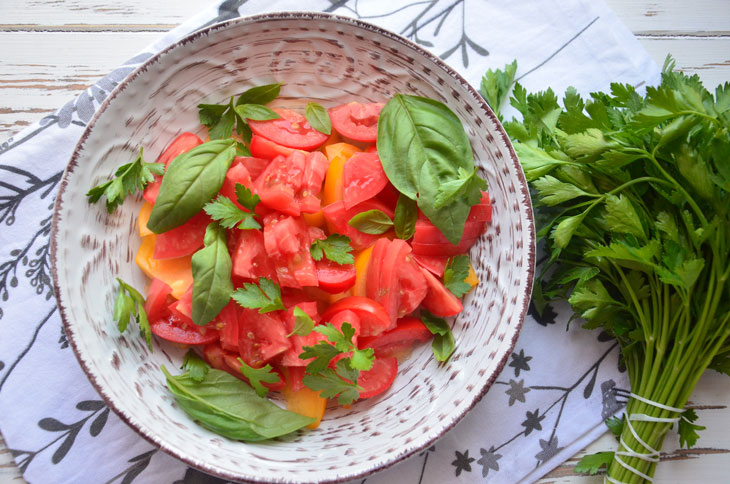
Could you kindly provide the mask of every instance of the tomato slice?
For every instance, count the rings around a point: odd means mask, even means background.
[[[350,139],[358,141],[371,143],[376,141],[377,137],[377,124],[379,115],[384,105],[383,103],[367,103],[352,102],[329,109],[329,113],[333,128],[343,136]]]
[[[406,354],[413,346],[431,339],[432,335],[425,325],[418,318],[408,317],[399,320],[395,328],[378,336],[363,338],[359,341],[360,348],[373,348],[377,358],[386,357],[395,357]]]
[[[291,347],[286,350],[281,359],[280,363],[286,367],[306,366],[312,359],[304,360],[298,357],[303,351],[303,346],[313,346],[324,337],[321,334],[314,331],[305,336],[294,334],[287,337],[291,343]],[[297,303],[296,307],[303,311],[313,319],[316,325],[320,320],[316,302],[307,301]],[[288,334],[292,333],[296,324],[296,319],[294,315],[294,305],[283,314],[283,320]]]
[[[356,277],[357,276],[354,264],[339,264],[324,258],[316,263],[317,276],[319,287],[331,294],[337,294],[346,291],[355,285]]]
[[[346,209],[350,209],[359,203],[374,197],[389,183],[377,153],[356,153],[345,163],[343,171],[344,185],[343,191],[344,195],[343,201]]]
[[[220,190],[220,194],[230,199],[240,209],[249,211],[237,202],[236,185],[240,184],[252,190],[254,190],[250,173],[243,163],[239,163],[231,166],[226,174],[224,182]]]
[[[252,155],[257,158],[261,158],[271,160],[280,155],[287,156],[297,150],[286,147],[278,144],[264,137],[260,136],[254,134],[249,145],[249,149]]]
[[[436,256],[418,255],[414,254],[413,257],[416,262],[422,267],[428,270],[435,275],[439,277],[443,277],[447,263],[450,258],[449,256]]]
[[[258,230],[242,230],[234,229],[229,239],[229,249],[231,254],[232,264],[232,276],[246,281],[257,280],[261,277],[265,277],[276,281],[276,272],[273,264],[266,252],[264,244],[264,236],[262,232]]]
[[[233,167],[237,164],[243,165],[247,170],[250,175],[251,179],[255,179],[263,172],[270,162],[272,160],[269,158],[247,157],[241,156],[236,156],[233,161],[231,167]]]
[[[386,391],[392,384],[398,372],[398,362],[397,358],[392,357],[388,358],[376,358],[370,370],[360,372],[357,383],[363,389],[360,393],[361,399],[374,397]]]
[[[155,320],[150,322],[151,331],[159,337],[175,343],[191,345],[202,345],[214,342],[219,339],[219,332],[211,326],[204,326],[202,327],[194,325],[190,319],[175,309],[177,302],[169,306],[170,313],[167,317]]]
[[[427,295],[428,289],[427,283],[418,265],[409,250],[402,263],[398,262],[398,310],[397,315],[399,319],[415,311]]]
[[[316,267],[310,252],[311,243],[308,230],[306,225],[301,217],[291,217],[273,214],[264,218],[264,247],[274,265],[279,283],[282,287],[299,288],[303,286],[318,286]]]
[[[191,256],[187,256],[179,258],[173,259],[158,260],[153,257],[157,236],[154,234],[143,238],[135,259],[138,266],[145,274],[151,278],[159,278],[169,285],[172,289],[172,296],[179,299],[184,293],[193,281],[191,263]]]
[[[325,178],[324,187],[322,193],[322,200],[324,207],[330,204],[343,199],[343,193],[344,179],[343,174],[344,170],[344,166],[352,155],[361,151],[358,147],[347,143],[337,143],[326,146],[324,150],[329,161],[329,167]]]
[[[255,186],[263,204],[272,209],[297,217],[301,212],[310,213],[317,213],[320,209],[320,201],[317,197],[321,190],[323,181],[328,168],[328,161],[321,152],[307,153],[296,151],[285,157],[277,155],[256,180]]]
[[[463,306],[461,300],[452,293],[432,274],[428,270],[421,268],[421,272],[425,277],[428,288],[427,294],[423,302],[423,306],[432,313],[437,316],[445,317],[457,315],[463,310]]]
[[[342,325],[346,322],[352,326],[354,330],[353,342],[356,346],[361,333],[361,322],[360,317],[357,312],[347,309],[337,312],[324,321],[330,323],[341,331],[342,329]]]
[[[240,337],[239,324],[239,314],[238,305],[235,301],[231,300],[221,311],[215,320],[221,325],[220,332],[220,343],[223,349],[238,354],[238,342]]]
[[[209,216],[202,210],[182,225],[163,233],[157,235],[153,256],[156,259],[169,259],[182,257],[194,253],[203,246],[204,238],[206,229],[211,220]]]
[[[481,221],[467,221],[465,225],[461,241],[456,245],[449,242],[439,229],[426,219],[419,219],[416,224],[412,245],[414,254],[429,256],[451,256],[466,253],[476,242],[484,231],[485,227],[485,222]]]
[[[153,321],[166,317],[167,313],[169,312],[168,305],[169,305],[168,298],[172,294],[172,289],[166,282],[154,277],[148,289],[144,307],[148,320]]]
[[[296,112],[286,109],[279,109],[275,108],[274,111],[281,116],[281,118],[267,121],[259,121],[249,120],[248,122],[252,132],[256,134],[286,147],[307,150],[311,150],[316,148],[323,144],[330,137],[314,129],[309,123],[304,116]]]
[[[378,200],[374,199],[370,199],[355,206],[351,209],[346,209],[343,201],[335,202],[323,208],[322,210],[327,221],[330,233],[338,233],[348,236],[351,240],[352,247],[356,250],[361,250],[371,246],[384,235],[379,235],[367,234],[356,229],[348,224],[352,217],[362,212],[374,209],[380,210],[387,214],[392,220],[393,216],[393,211]]]
[[[342,311],[346,310],[350,310],[356,314],[360,319],[360,334],[363,336],[371,336],[379,334],[385,331],[390,325],[390,319],[384,307],[379,303],[367,297],[351,296],[335,301],[322,315],[322,320],[326,321],[330,321],[333,316]]]
[[[250,366],[257,368],[263,366],[270,360],[286,351],[291,347],[291,343],[287,338],[287,332],[284,324],[277,313],[269,313],[261,314],[256,310],[242,309],[239,318],[239,340],[238,345],[241,358]]]
[[[173,159],[182,154],[203,143],[203,142],[197,135],[188,132],[184,132],[174,139],[170,145],[165,149],[157,160],[157,163],[164,163],[165,169]],[[154,203],[159,193],[162,175],[155,175],[154,181],[147,184],[143,194],[144,199],[150,203]]]

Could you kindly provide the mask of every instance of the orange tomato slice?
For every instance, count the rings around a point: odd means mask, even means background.
[[[143,236],[142,243],[136,255],[136,262],[140,269],[149,277],[153,279],[157,278],[169,285],[172,289],[172,296],[179,300],[193,281],[191,261],[192,255],[171,259],[154,259],[153,256],[156,239],[156,235]]]
[[[315,421],[306,427],[313,429],[317,428],[321,421],[325,411],[327,400],[319,395],[319,392],[314,391],[307,387],[304,387],[296,391],[292,390],[288,385],[282,390],[282,394],[285,400],[287,410],[291,411],[298,414],[313,418]]]
[[[324,187],[322,191],[322,207],[343,199],[343,176],[344,164],[353,154],[362,151],[357,147],[347,143],[335,143],[325,147],[325,153],[330,163],[325,179]]]
[[[144,237],[153,234],[153,232],[147,228],[147,223],[149,219],[153,206],[150,202],[145,201],[140,210],[138,217],[138,230],[140,237]]]

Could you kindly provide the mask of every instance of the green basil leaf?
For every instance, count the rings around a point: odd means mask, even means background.
[[[422,190],[421,183],[434,183],[433,179],[421,180],[422,167],[429,165],[438,186],[432,188],[431,192],[436,192],[441,183],[460,178],[459,167],[470,172],[474,169],[474,160],[469,140],[459,119],[448,107],[437,101],[421,97],[399,94],[395,94],[382,109],[378,122],[377,150],[387,177],[399,191],[414,200]]]
[[[241,94],[237,100],[236,105],[251,104],[258,104],[265,105],[277,98],[280,92],[281,83],[277,83],[273,84],[269,84],[251,88]]]
[[[434,204],[439,192],[440,184],[444,182],[434,173],[431,165],[425,164],[421,176],[425,180],[421,186],[421,191],[418,198],[418,206],[424,214],[443,234],[452,244],[457,245],[460,241],[463,234],[464,227],[470,211],[471,207],[466,199],[462,198],[458,198],[450,204],[440,208],[436,208]]]
[[[393,226],[393,222],[388,215],[381,211],[376,209],[372,209],[358,214],[354,216],[349,220],[348,224],[361,232],[369,234],[381,234],[386,232]]]
[[[413,237],[418,216],[418,211],[416,202],[402,194],[400,194],[396,205],[393,222],[396,235],[399,239],[407,240]]]
[[[224,371],[213,369],[209,370],[202,381],[197,381],[188,374],[172,376],[163,365],[161,368],[166,377],[168,387],[175,397],[181,408],[204,427],[220,435],[236,440],[254,442],[270,439],[288,434],[312,423],[314,419],[281,409],[270,401],[259,397],[249,385]]]
[[[324,107],[317,103],[310,102],[306,105],[305,112],[305,116],[310,125],[316,130],[327,135],[331,135],[332,128],[331,121],[328,112]]]
[[[191,259],[193,279],[192,319],[195,324],[202,326],[213,320],[230,300],[233,292],[233,284],[231,278],[232,264],[227,245],[226,231],[215,221],[207,226],[204,241],[204,248],[199,250],[193,255]]]
[[[224,182],[226,173],[236,153],[234,139],[207,141],[206,142],[175,158],[168,167],[161,184],[159,194],[154,205],[147,225],[150,230],[158,234],[170,230],[183,224],[201,210],[205,204],[215,197]]]
[[[424,324],[434,336],[432,343],[432,350],[437,361],[444,362],[448,360],[455,348],[455,342],[452,331],[448,324],[444,319],[436,317],[426,310],[422,310],[421,315],[421,319]]]
[[[249,119],[257,121],[266,121],[280,118],[279,114],[264,105],[254,104],[242,104],[235,107],[236,112],[242,119]]]

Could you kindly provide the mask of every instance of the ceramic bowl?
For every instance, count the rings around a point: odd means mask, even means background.
[[[424,449],[454,426],[488,391],[512,350],[528,306],[534,268],[534,226],[526,181],[505,132],[476,90],[441,60],[404,38],[362,21],[316,13],[278,13],[232,20],[197,31],[156,55],[129,76],[103,103],[81,138],[65,172],[56,205],[52,237],[54,281],[65,330],[80,363],[93,385],[114,411],[139,434],[169,454],[201,470],[231,480],[290,483],[347,481],[381,470]],[[465,298],[465,310],[452,322],[457,348],[447,365],[439,365],[432,356],[430,345],[422,345],[401,365],[395,383],[385,395],[346,407],[329,409],[319,429],[256,445],[224,439],[196,424],[178,407],[166,386],[160,367],[179,368],[184,350],[157,341],[151,353],[135,329],[120,335],[111,316],[119,277],[142,290],[148,281],[133,261],[140,243],[135,223],[142,199],[128,200],[111,216],[101,203],[89,206],[85,194],[90,187],[108,178],[119,165],[133,160],[142,145],[149,162],[179,133],[190,130],[206,136],[198,121],[197,104],[222,102],[252,86],[283,81],[282,95],[273,106],[298,107],[311,100],[328,107],[351,100],[384,101],[397,92],[429,97],[446,103],[464,123],[483,177],[488,181],[494,208],[493,221],[470,253],[481,283]]]

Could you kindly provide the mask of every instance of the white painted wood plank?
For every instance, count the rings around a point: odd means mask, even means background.
[[[670,53],[675,58],[678,69],[689,74],[698,74],[705,85],[710,91],[714,91],[715,87],[719,84],[730,81],[730,37],[715,38],[711,37],[639,37],[640,42],[661,67],[667,54]]]
[[[19,470],[15,465],[11,452],[7,448],[2,435],[0,435],[0,483],[7,484],[20,484],[25,482]]]
[[[730,1],[722,0],[603,0],[616,14],[635,34],[664,34],[675,35],[679,34],[720,33],[730,36]]]

